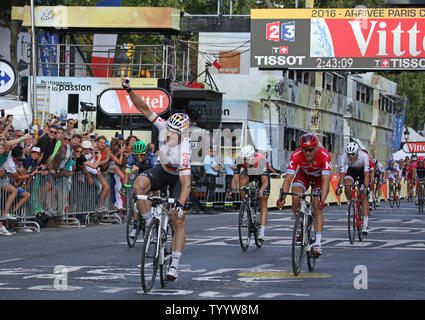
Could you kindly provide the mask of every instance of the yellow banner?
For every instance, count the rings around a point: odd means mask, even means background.
[[[158,29],[167,29],[180,30],[180,10],[167,7],[108,7],[56,6],[37,6],[35,9],[35,27],[68,28],[123,28]],[[26,6],[24,7],[12,7],[12,20],[23,20],[23,26],[31,26],[30,7]]]
[[[251,9],[251,19],[268,19],[266,20],[275,19],[351,19],[398,19],[421,18],[425,18],[425,9],[415,8],[372,8],[361,7],[357,8],[352,8],[338,9],[326,8],[322,9],[320,8],[294,9]]]

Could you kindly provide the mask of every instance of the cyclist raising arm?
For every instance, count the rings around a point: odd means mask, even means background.
[[[284,193],[288,192],[292,182],[292,192],[297,193],[303,193],[310,187],[310,183],[313,182],[313,191],[317,192],[321,191],[321,198],[319,204],[319,198],[315,197],[312,201],[313,209],[315,216],[314,224],[316,235],[316,241],[312,248],[312,253],[317,256],[322,255],[321,241],[324,222],[323,210],[329,191],[331,168],[331,157],[327,150],[318,146],[319,140],[317,136],[311,133],[307,133],[300,137],[300,148],[295,151],[291,156],[290,161],[285,178],[282,184],[282,190]],[[292,196],[292,209],[295,216],[300,208],[300,198],[296,196]],[[282,207],[285,202],[285,196],[283,196],[282,201],[278,203],[278,207]],[[299,166],[300,168],[297,173],[296,171]]]
[[[345,148],[345,152],[342,156],[340,166],[340,176],[339,185],[341,186],[345,183],[345,194],[348,201],[352,200],[352,194],[351,189],[354,184],[355,180],[358,180],[361,186],[360,190],[362,191],[360,195],[362,203],[362,207],[364,222],[364,227],[362,231],[366,236],[370,230],[368,227],[369,205],[366,193],[366,188],[369,184],[370,179],[369,155],[359,150],[359,145],[354,142],[349,142]],[[337,194],[340,194],[340,189],[338,187]]]
[[[178,267],[181,255],[184,249],[186,239],[185,226],[185,217],[183,209],[188,199],[191,189],[191,149],[188,137],[189,121],[189,117],[185,114],[176,113],[165,120],[154,112],[150,110],[149,106],[136,94],[130,89],[130,79],[122,78],[122,84],[128,93],[134,105],[152,124],[156,126],[159,132],[159,153],[160,165],[154,167],[144,172],[136,178],[133,184],[133,188],[136,195],[145,195],[150,191],[156,191],[169,185],[172,187],[172,197],[176,198],[176,203],[174,207],[171,211],[171,220],[173,225],[174,233],[172,243],[172,262],[167,275],[170,280],[175,280],[178,275]],[[141,200],[137,200],[137,207],[142,215],[152,216],[148,202]]]

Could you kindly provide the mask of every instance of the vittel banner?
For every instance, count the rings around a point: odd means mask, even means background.
[[[420,70],[425,69],[425,9],[410,9],[368,8],[363,7],[347,9],[256,9],[251,11],[251,66],[266,69],[293,69],[348,70]]]

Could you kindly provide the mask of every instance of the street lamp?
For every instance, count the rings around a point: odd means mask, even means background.
[[[407,126],[404,132],[405,142],[407,143],[410,132],[409,134],[409,131]]]

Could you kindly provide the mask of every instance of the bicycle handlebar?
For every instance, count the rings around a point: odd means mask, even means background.
[[[135,196],[137,200],[147,200],[158,203],[165,202],[170,204],[174,204],[176,201],[176,199],[172,198],[165,198],[158,196],[139,195],[138,195]]]

